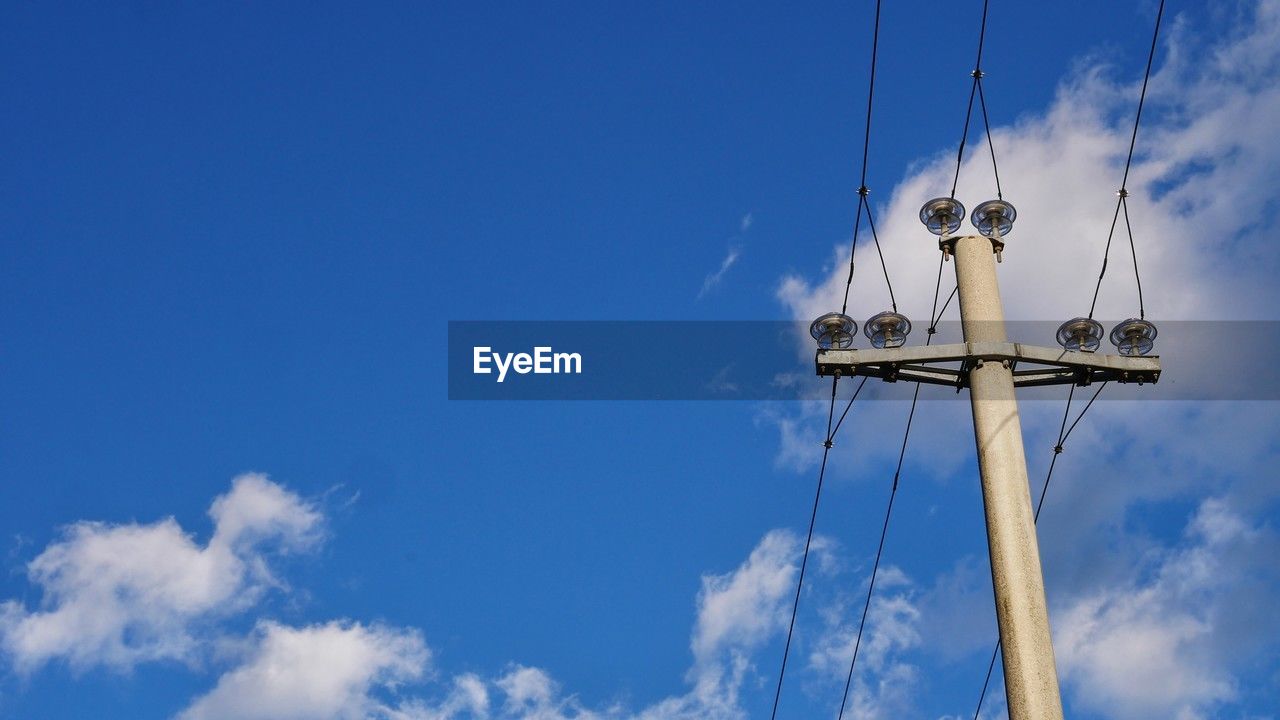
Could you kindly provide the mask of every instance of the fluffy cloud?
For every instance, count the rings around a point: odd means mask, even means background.
[[[1278,624],[1256,603],[1246,598],[1280,579],[1272,561],[1280,545],[1271,530],[1255,526],[1219,498],[1203,501],[1187,528],[1185,545],[1161,554],[1147,581],[1109,587],[1079,599],[1059,615],[1056,625],[1056,645],[1063,677],[1077,689],[1076,697],[1083,706],[1115,718],[1179,717],[1204,718],[1213,707],[1236,696],[1236,684],[1230,670],[1256,652],[1259,635],[1274,637]],[[1231,631],[1244,623],[1253,629],[1247,635]]]
[[[317,509],[262,475],[243,475],[210,506],[215,531],[202,547],[171,518],[147,525],[79,522],[29,564],[30,579],[44,591],[44,608],[32,612],[12,601],[3,605],[3,645],[15,667],[29,673],[52,659],[65,659],[78,668],[104,666],[123,671],[145,661],[200,658],[230,664],[208,692],[195,699],[175,717],[181,720],[234,717],[249,720],[306,720],[310,718],[420,720],[740,720],[747,717],[739,696],[747,682],[761,679],[752,666],[754,653],[785,631],[801,550],[799,538],[787,531],[768,532],[735,570],[703,576],[690,643],[692,663],[686,677],[688,690],[633,711],[619,704],[589,709],[544,669],[514,664],[490,678],[468,672],[442,680],[419,630],[339,620],[296,627],[261,619],[246,639],[230,640],[220,622],[250,607],[269,588],[282,585],[269,571],[266,552],[305,549],[317,543],[323,518]],[[883,684],[915,669],[884,658],[910,644],[913,612],[901,599],[879,599],[873,611],[866,655]],[[829,541],[818,536],[813,543],[813,577],[830,576],[842,567]],[[883,706],[885,694],[873,697],[859,684],[857,717],[874,717],[867,708]],[[886,588],[910,584],[900,572],[887,567],[882,582]],[[825,610],[834,628],[845,606]],[[794,673],[803,675],[807,668],[797,662]],[[832,658],[845,648],[830,647]]]
[[[442,699],[432,701],[421,698],[378,699],[402,683],[421,679],[428,674],[429,651],[416,631],[338,622],[297,629],[266,622],[259,627],[250,652],[220,679],[216,688],[178,716],[181,720],[227,717],[293,720],[316,718],[388,718],[398,720],[460,720],[464,718],[499,718],[505,720],[695,720],[735,720],[746,716],[737,699],[747,669],[749,652],[783,629],[788,601],[795,579],[800,543],[789,533],[778,531],[767,534],[740,567],[728,574],[704,576],[691,648],[694,656],[689,693],[668,698],[633,713],[619,706],[596,710],[585,708],[573,694],[566,694],[546,670],[516,664],[491,680],[472,674],[456,676]]]
[[[418,632],[340,622],[297,628],[266,622],[259,625],[253,651],[242,665],[222,676],[216,687],[178,715],[179,720],[218,720],[229,717],[250,720],[357,720],[367,718],[393,718],[404,714],[374,698],[376,689],[394,689],[398,684],[422,678],[430,655]],[[472,701],[467,707],[483,710],[486,705],[482,699]],[[464,680],[459,687],[467,690]]]
[[[789,532],[775,531],[765,536],[742,565],[733,574],[704,577],[699,598],[698,622],[691,644],[698,667],[715,665],[726,650],[750,649],[782,626],[786,619],[783,600],[794,590],[797,569],[793,561],[798,551],[796,539]]]
[[[64,659],[77,669],[102,665],[125,671],[140,662],[163,659],[192,660],[199,645],[192,628],[203,621],[247,608],[266,590],[276,584],[266,562],[266,549],[302,549],[317,541],[321,517],[313,507],[261,475],[249,474],[235,478],[230,492],[216,499],[210,510],[216,529],[208,543],[201,546],[171,518],[145,525],[80,522],[65,529],[63,536],[28,564],[28,577],[44,593],[40,609],[32,610],[12,601],[0,605],[0,644],[20,671],[30,672],[49,660]]]
[[[920,714],[911,696],[918,688],[919,668],[907,660],[909,651],[918,647],[921,641],[919,629],[920,614],[911,579],[897,567],[889,565],[880,569],[862,640],[858,650],[858,663],[849,692],[846,716],[854,720],[884,720]],[[810,669],[837,693],[844,688],[857,637],[858,624],[865,600],[865,588],[870,579],[868,574],[853,593],[840,596],[822,606],[823,630],[814,643],[809,656]]]

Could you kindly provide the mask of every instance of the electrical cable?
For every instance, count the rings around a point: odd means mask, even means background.
[[[833,377],[827,424],[827,432],[820,469],[818,477],[809,526],[800,568],[793,606],[776,689],[771,718],[776,718],[797,612],[817,516],[828,458],[833,444],[831,437],[835,403],[839,376]]]
[[[838,422],[833,426],[834,411],[839,374],[833,378],[823,456],[803,555],[771,715],[771,719],[776,719],[794,627],[818,511],[825,472],[835,433],[841,425],[866,382],[865,376],[842,413]],[[846,313],[855,267],[855,255],[863,209],[867,212],[869,223],[873,223],[867,197],[869,193],[866,182],[878,47],[881,0],[877,0],[874,21],[862,160],[858,193],[859,199],[851,245],[849,269],[841,312]],[[873,234],[892,303],[896,309],[886,264],[873,228]]]
[[[1128,196],[1127,181],[1130,171],[1147,90],[1158,40],[1165,2],[1161,0],[1159,5],[1135,118],[1117,202],[1104,251],[1102,266],[1098,277],[1088,317],[1093,319],[1101,284],[1107,268],[1110,248],[1119,215],[1123,207],[1134,266],[1135,278],[1138,290],[1140,311],[1140,318],[1145,319],[1145,309],[1143,304],[1140,279],[1136,254],[1136,248],[1129,220],[1126,200]]]
[[[915,387],[897,463],[875,559],[857,635],[849,671],[847,676],[838,718],[842,718],[847,705],[849,692],[872,595],[876,579],[899,482],[915,411],[917,406],[921,383],[917,382]],[[959,288],[954,289],[948,297],[941,310],[937,312],[937,301],[941,284],[941,259],[937,284],[935,289],[934,302],[926,345],[930,344],[936,331],[936,325]]]
[[[994,149],[991,139],[990,128],[985,101],[981,86],[981,80],[984,75],[981,64],[985,40],[985,33],[988,11],[989,0],[984,0],[977,53],[974,69],[970,74],[973,80],[967,106],[961,141],[958,147],[953,182],[949,197],[954,199],[958,185],[958,179],[962,164],[972,115],[973,103],[975,96],[979,98],[992,159],[998,198],[1002,199]]]
[[[867,381],[864,377],[853,393],[838,421],[833,425],[834,409],[839,375],[833,377],[827,424],[827,432],[809,526],[788,630],[771,717],[776,718],[777,711],[798,609],[798,605],[802,588],[816,522],[817,511],[819,507],[825,473],[829,454],[834,445],[834,438],[854,402],[860,394]]]
[[[994,148],[984,94],[981,82],[981,74],[978,75],[976,85],[978,92],[979,102],[982,113],[986,135],[993,165],[993,171],[997,193],[997,199],[1003,200],[1003,198]]]
[[[934,336],[937,331],[937,325],[952,300],[958,291],[958,285],[955,286],[944,303],[940,312],[938,309],[938,300],[940,293],[944,260],[946,256],[940,256],[936,285],[930,317],[930,323],[927,330],[926,346],[930,345]]]
[[[873,37],[869,78],[860,181],[858,192],[859,199],[852,238],[849,269],[841,312],[847,312],[850,291],[855,269],[855,257],[861,222],[862,212],[866,211],[879,256],[880,261],[893,308],[895,312],[897,308],[884,257],[875,233],[870,207],[867,197],[870,191],[866,184],[873,103],[878,50],[878,38],[881,9],[881,0],[877,0],[873,25]]]
[[[868,379],[867,377],[863,377],[860,383],[846,405],[840,417],[831,433],[832,439],[838,432],[840,427],[843,423],[851,408],[853,403],[861,392]]]
[[[915,391],[907,420],[906,427],[894,476],[871,575],[850,665],[842,698],[838,719],[842,719],[846,706],[866,621],[890,521],[908,441],[920,390],[920,383],[916,383]]]
[[[876,249],[879,256],[887,286],[893,311],[897,313],[897,306],[891,283],[879,241],[872,215],[870,205],[866,204],[865,209]]]

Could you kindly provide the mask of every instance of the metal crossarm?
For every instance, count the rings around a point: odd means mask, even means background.
[[[890,382],[907,381],[964,388],[969,386],[970,370],[987,362],[1002,363],[1011,370],[1015,387],[1073,384],[1084,387],[1094,382],[1157,383],[1161,370],[1159,356],[1128,356],[1072,351],[1006,342],[969,342],[945,345],[904,347],[888,349],[818,349],[815,363],[818,375],[865,376],[879,378]]]

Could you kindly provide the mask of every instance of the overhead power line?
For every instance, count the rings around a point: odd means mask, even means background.
[[[981,81],[985,75],[982,69],[982,58],[985,41],[985,32],[988,13],[988,0],[984,0],[976,59],[974,69],[970,74],[972,78],[971,90],[967,105],[962,135],[958,148],[952,186],[949,197],[954,199],[958,185],[958,180],[965,152],[975,96],[978,99],[991,158],[997,193],[997,199],[1003,199],[994,146],[992,139],[989,118]]]
[[[866,110],[860,179],[860,185],[857,191],[858,201],[852,238],[849,269],[841,312],[847,312],[850,291],[855,269],[855,258],[861,223],[862,213],[866,212],[881,265],[892,307],[896,313],[897,307],[887,267],[875,229],[868,198],[870,191],[867,185],[867,174],[872,114],[878,51],[878,35],[880,20],[881,0],[877,0],[873,25],[872,47]]]
[[[883,552],[899,482],[905,454],[920,391],[920,384],[917,382],[915,389],[893,478],[876,554],[853,650],[852,657],[843,693],[838,719],[842,719],[846,708],[851,684],[869,609]]]
[[[916,383],[894,475],[876,555],[857,634],[855,639],[854,648],[843,694],[838,718],[842,718],[846,709],[854,671],[878,572],[898,487],[908,441],[920,391],[920,383]],[[958,290],[958,286],[953,289],[940,310],[937,304],[940,293],[942,270],[942,259],[940,255],[938,276],[934,295],[926,341],[926,345],[931,344],[938,323]]]
[[[878,49],[881,0],[877,0],[874,18],[864,132],[857,206],[851,246],[849,267],[841,313],[846,313],[854,274],[856,249],[861,225],[862,213],[866,211],[893,309],[897,308],[887,267],[874,225],[868,200],[867,174]],[[834,438],[866,382],[863,378],[837,421],[833,423],[838,375],[833,380],[823,456],[803,555],[771,714],[771,719],[776,720],[794,628],[821,496],[823,480]]]
[[[833,425],[834,412],[839,376],[833,378],[828,413],[827,426],[824,447],[800,569],[788,629],[787,636],[773,703],[771,718],[776,718],[797,615],[799,603],[816,523],[816,519],[820,503],[824,480],[830,452],[834,445],[834,436],[840,424]],[[840,418],[841,424],[866,382],[866,378],[862,378]]]
[[[1138,104],[1120,188],[1117,193],[1118,197],[1104,252],[1104,257],[1093,296],[1088,317],[1092,319],[1095,312],[1101,284],[1107,269],[1110,249],[1119,216],[1123,209],[1134,268],[1134,272],[1139,304],[1139,319],[1145,319],[1145,308],[1143,300],[1135,243],[1127,209],[1127,181],[1130,171],[1147,90],[1157,46],[1165,2],[1161,0],[1158,9]]]

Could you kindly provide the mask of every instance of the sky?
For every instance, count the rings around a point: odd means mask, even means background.
[[[809,5],[572,4],[6,4],[0,8],[0,218],[0,547],[0,718],[367,718],[409,720],[735,720],[769,716],[822,447],[826,381],[805,378],[807,401],[518,401],[449,399],[449,321],[648,320],[808,320],[839,307],[845,284],[861,159],[874,4],[862,1]],[[1120,401],[1102,398],[1069,437],[1039,527],[1063,705],[1071,718],[1275,718],[1280,689],[1280,495],[1275,401]],[[1263,240],[1280,206],[1280,2],[1168,3],[1128,189],[1147,318],[1160,322],[1239,320],[1205,343],[1244,339],[1277,316],[1279,256]],[[1003,192],[1020,213],[999,273],[1008,317],[1056,323],[1087,312],[1120,180],[1157,3],[991,3],[982,66]],[[916,413],[847,718],[972,718],[996,632],[968,403],[927,389]],[[899,1],[883,7],[866,183],[899,309],[924,327],[936,281],[937,247],[916,218],[922,201],[948,192],[968,94],[982,4]],[[856,404],[833,449],[778,717],[835,717],[908,408],[898,400]],[[1064,409],[1062,398],[1022,403],[1032,491],[1045,474]],[[864,232],[849,307],[858,321],[887,306],[887,291]],[[1136,315],[1132,262],[1122,244],[1101,287],[1099,318]],[[995,194],[985,143],[972,135],[956,196],[971,208]],[[998,666],[982,717],[1005,717]],[[812,346],[796,339],[796,373],[810,372]]]

